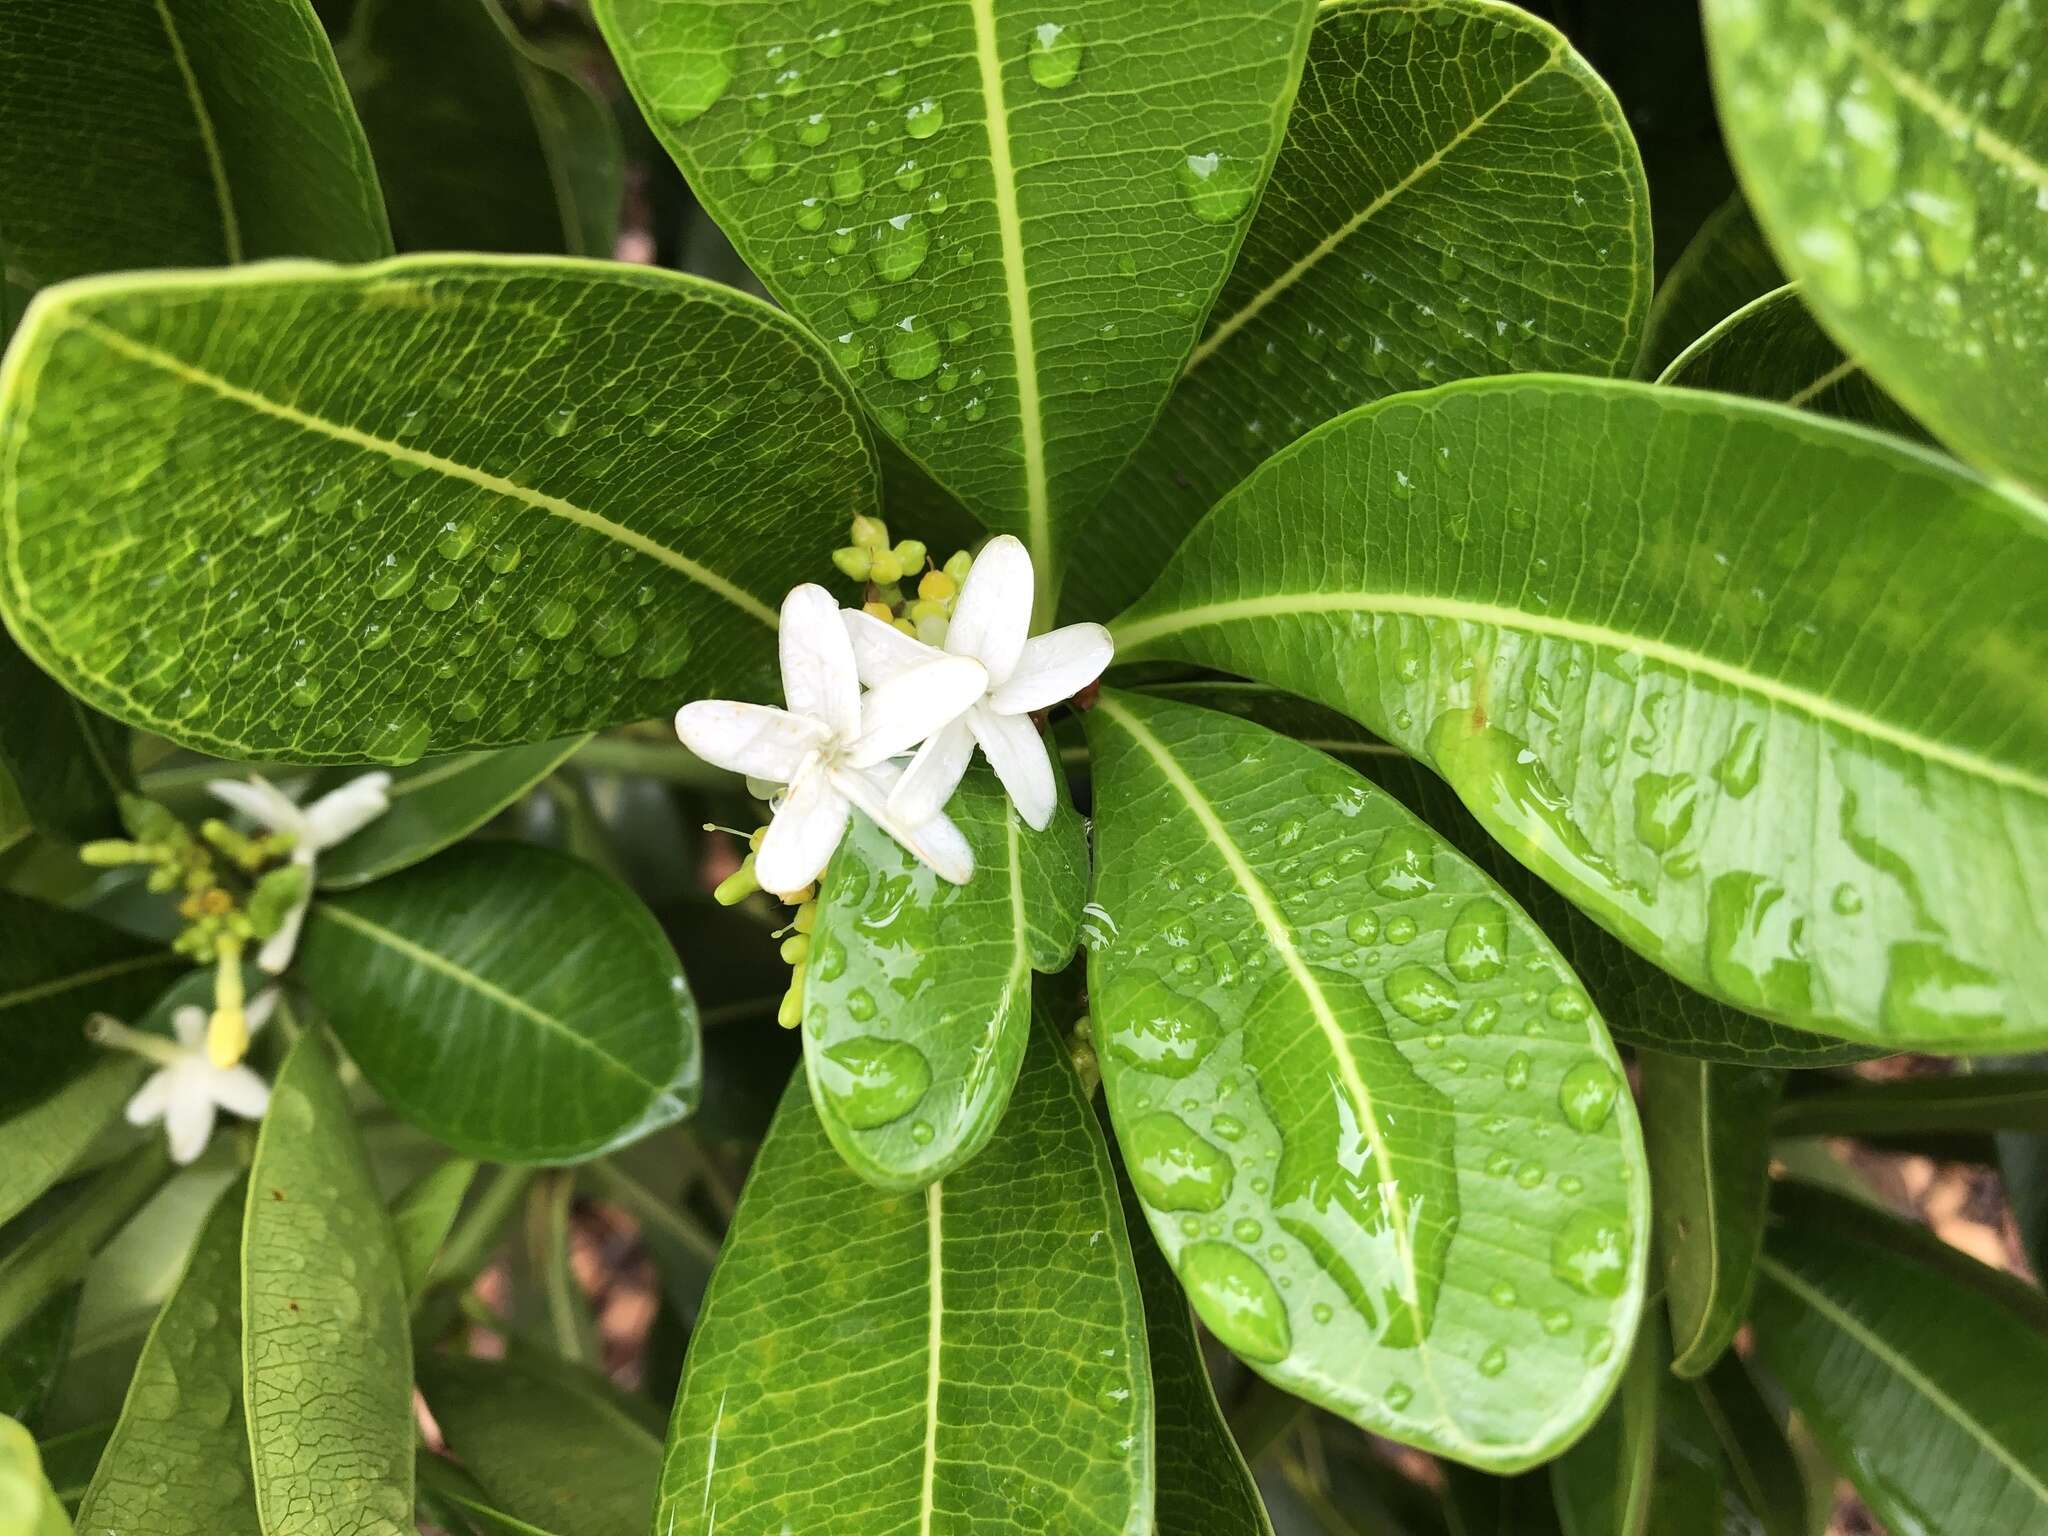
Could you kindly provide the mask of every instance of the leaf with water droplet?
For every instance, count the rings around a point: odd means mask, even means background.
[[[825,874],[804,987],[803,1033],[809,1080],[827,1132],[859,1175],[882,1188],[915,1189],[962,1165],[984,1145],[1003,1113],[1029,1034],[1031,975],[1063,969],[1076,949],[1088,874],[1085,833],[1063,790],[1053,823],[1042,834],[1022,825],[990,771],[976,765],[947,808],[976,853],[976,876],[966,887],[945,883],[859,813]]]
[[[1106,692],[1085,718],[1094,759],[1101,942],[1089,952],[1089,992],[1105,1095],[1153,1232],[1210,1329],[1278,1384],[1376,1431],[1485,1466],[1525,1466],[1564,1445],[1603,1401],[1614,1374],[1581,1358],[1593,1330],[1626,1337],[1640,1307],[1647,1207],[1640,1141],[1615,1055],[1589,1002],[1579,1019],[1561,1020],[1529,993],[1523,964],[1439,970],[1450,933],[1477,904],[1503,954],[1569,974],[1546,938],[1472,865],[1385,794],[1320,753],[1240,720],[1153,697]],[[1561,1238],[1586,1206],[1603,1210],[1604,1268],[1585,1286],[1554,1269],[1550,1251],[1466,1240],[1499,1224]],[[1173,963],[1221,944],[1239,960],[1230,977]],[[1385,918],[1368,942],[1352,937],[1361,909]],[[1537,1326],[1546,1309],[1567,1317],[1562,1334]],[[1505,1314],[1492,1293],[1504,1282],[1517,1301]]]

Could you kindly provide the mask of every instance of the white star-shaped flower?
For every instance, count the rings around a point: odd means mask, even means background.
[[[134,1052],[160,1065],[126,1105],[125,1119],[137,1126],[163,1121],[173,1162],[183,1166],[193,1162],[206,1150],[220,1109],[251,1121],[263,1117],[271,1091],[261,1076],[246,1065],[215,1066],[207,1050],[208,1019],[205,1008],[183,1005],[172,1012],[175,1041],[128,1027],[103,1015],[88,1024],[88,1033],[97,1043]],[[277,990],[271,987],[252,1000],[247,1007],[248,1028],[252,1033],[265,1023],[277,1004]]]
[[[913,759],[890,799],[893,813],[913,823],[935,813],[950,800],[978,744],[1024,821],[1037,831],[1048,826],[1057,802],[1050,754],[1029,715],[1071,698],[1098,678],[1112,659],[1113,641],[1104,626],[1084,622],[1028,638],[1033,596],[1033,570],[1029,553],[1019,540],[1005,534],[990,541],[974,560],[958,598],[941,653],[865,612],[843,613],[863,682],[882,689],[942,654],[977,660],[988,675],[988,690],[929,739]]]
[[[287,832],[296,837],[291,859],[307,871],[306,890],[275,934],[265,942],[258,954],[258,965],[269,974],[281,974],[290,962],[312,895],[318,853],[338,845],[388,809],[391,774],[379,770],[359,776],[303,808],[259,775],[246,782],[213,779],[208,785],[210,793],[272,833]]]
[[[925,650],[925,665],[907,669],[863,697],[852,646],[836,601],[823,587],[808,583],[792,590],[782,605],[779,636],[781,674],[787,709],[723,700],[685,704],[676,717],[676,733],[690,750],[714,765],[785,788],[774,801],[772,822],[754,858],[760,885],[782,897],[804,890],[822,873],[856,806],[948,881],[963,884],[973,875],[973,856],[964,836],[943,813],[907,818],[890,808],[902,770],[887,760],[909,751],[964,710],[987,689],[987,676],[980,662]]]

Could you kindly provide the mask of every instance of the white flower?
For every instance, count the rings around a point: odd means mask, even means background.
[[[785,788],[774,803],[772,822],[754,858],[760,885],[783,897],[801,891],[822,873],[856,806],[948,881],[964,884],[973,874],[973,855],[964,837],[943,813],[905,819],[889,805],[902,771],[887,760],[910,750],[986,691],[987,676],[980,662],[926,651],[925,662],[862,696],[852,646],[833,597],[821,586],[806,584],[793,589],[782,605],[779,635],[781,674],[787,709],[727,701],[700,701],[683,706],[675,721],[682,742],[706,762]]]
[[[893,813],[914,823],[935,813],[949,801],[978,744],[1025,822],[1038,831],[1048,826],[1057,802],[1051,757],[1030,715],[1069,698],[1097,679],[1111,661],[1114,643],[1104,626],[1084,622],[1027,639],[1034,593],[1030,554],[1016,538],[1005,535],[992,539],[974,560],[958,598],[941,653],[867,613],[849,610],[843,615],[863,681],[882,689],[943,654],[977,660],[988,674],[988,691],[929,739],[914,758],[890,799]]]
[[[204,1152],[221,1109],[246,1119],[261,1119],[271,1092],[262,1077],[246,1065],[216,1067],[207,1051],[208,1014],[199,1006],[181,1006],[172,1012],[175,1043],[158,1035],[131,1029],[104,1015],[93,1019],[87,1031],[97,1043],[128,1050],[160,1064],[127,1104],[124,1117],[135,1126],[163,1121],[173,1162],[188,1166]],[[259,1029],[276,1007],[277,991],[273,987],[256,996],[246,1008],[250,1032]]]
[[[359,776],[303,808],[259,775],[246,782],[213,779],[207,786],[212,794],[272,833],[290,833],[296,839],[291,859],[307,871],[306,890],[275,934],[259,950],[258,965],[271,975],[281,974],[290,962],[311,899],[318,853],[339,844],[388,809],[391,774],[379,770]]]

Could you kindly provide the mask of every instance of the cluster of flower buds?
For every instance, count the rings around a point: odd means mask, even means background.
[[[891,546],[888,527],[881,519],[860,515],[852,519],[852,543],[833,552],[833,564],[848,577],[868,584],[863,611],[931,647],[944,644],[957,599],[972,567],[973,555],[959,550],[941,566],[930,563],[926,544],[906,539]]]

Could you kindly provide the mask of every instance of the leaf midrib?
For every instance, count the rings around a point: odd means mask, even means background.
[[[212,118],[167,0],[154,0],[173,60],[190,101],[222,221],[224,255],[228,264],[239,264],[244,258],[242,235],[226,165]]]
[[[779,624],[776,611],[737,583],[688,556],[585,507],[497,474],[306,412],[243,387],[78,314],[67,313],[53,319],[54,326],[82,331],[117,353],[256,412],[304,430],[481,488],[590,530],[681,573],[772,630]]]
[[[926,1188],[928,1283],[928,1351],[925,1412],[925,1439],[919,1509],[919,1536],[931,1536],[935,1504],[941,1348],[943,1337],[943,1211],[942,1184],[936,1181]]]
[[[1252,619],[1301,617],[1328,613],[1363,612],[1465,622],[1628,653],[1710,679],[1976,778],[2048,799],[2048,778],[1930,739],[1800,687],[1772,679],[1679,645],[1594,624],[1537,615],[1497,604],[1393,592],[1310,592],[1286,592],[1212,602],[1109,626],[1119,652],[1187,630]]]
[[[177,957],[168,952],[141,955],[102,964],[0,995],[0,1011],[115,977],[163,965],[177,963]]]

